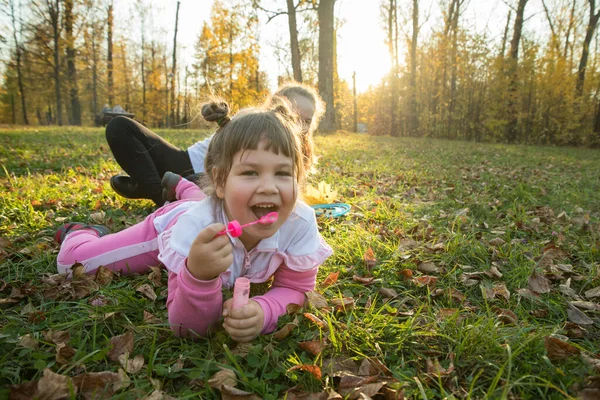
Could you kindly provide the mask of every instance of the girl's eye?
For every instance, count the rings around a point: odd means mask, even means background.
[[[276,175],[281,176],[289,177],[293,175],[288,171],[278,171],[276,174]]]
[[[242,172],[242,175],[247,176],[256,176],[257,174],[257,172],[253,170],[249,170]]]

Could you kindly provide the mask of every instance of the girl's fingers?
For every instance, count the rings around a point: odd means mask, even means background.
[[[224,323],[234,329],[242,330],[256,327],[258,323],[258,318],[254,317],[242,319],[238,319],[227,316]],[[230,309],[229,314],[232,313]]]

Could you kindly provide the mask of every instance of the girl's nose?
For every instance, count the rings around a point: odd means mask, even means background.
[[[277,193],[278,189],[276,183],[275,177],[271,176],[263,176],[261,180],[260,181],[259,186],[256,192],[268,194]]]

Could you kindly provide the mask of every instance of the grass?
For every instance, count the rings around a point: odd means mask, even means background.
[[[4,189],[0,202],[0,383],[0,397],[27,398],[27,391],[51,382],[65,392],[52,398],[76,398],[76,380],[60,380],[109,370],[101,384],[78,389],[83,398],[93,398],[93,391],[113,398],[220,398],[231,398],[230,389],[219,390],[217,371],[229,370],[229,383],[259,399],[297,398],[306,392],[322,393],[309,398],[326,398],[330,390],[349,398],[358,398],[360,392],[375,398],[461,398],[562,399],[598,393],[597,381],[587,379],[598,374],[600,326],[596,298],[584,293],[600,285],[600,152],[583,149],[511,146],[345,134],[316,137],[316,147],[321,158],[313,182],[328,181],[338,192],[338,200],[352,205],[352,211],[341,219],[319,219],[322,234],[336,252],[320,269],[317,290],[329,305],[317,309],[313,299],[298,313],[280,318],[279,329],[291,323],[290,335],[279,340],[273,335],[262,336],[249,345],[237,345],[221,330],[197,342],[174,338],[166,324],[166,275],[115,277],[107,284],[87,280],[53,283],[46,278],[55,272],[56,246],[51,239],[56,227],[66,220],[102,222],[117,231],[140,220],[154,209],[150,202],[120,199],[110,188],[107,178],[119,172],[100,129],[40,128],[0,131],[0,183]],[[134,339],[130,357],[143,356],[142,368],[124,367],[111,359],[111,338],[131,332]],[[208,133],[169,131],[159,132],[182,148]],[[48,330],[69,332],[66,353],[63,344],[47,335]],[[148,283],[157,297],[154,301],[135,289]],[[580,308],[590,321],[569,310],[569,301]],[[112,379],[120,382],[120,388],[103,385]],[[534,285],[539,278],[547,291]]]

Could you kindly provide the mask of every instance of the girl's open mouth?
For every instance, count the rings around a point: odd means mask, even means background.
[[[252,211],[256,217],[258,219],[272,212],[277,212],[279,207],[273,204],[259,204],[251,207]]]

